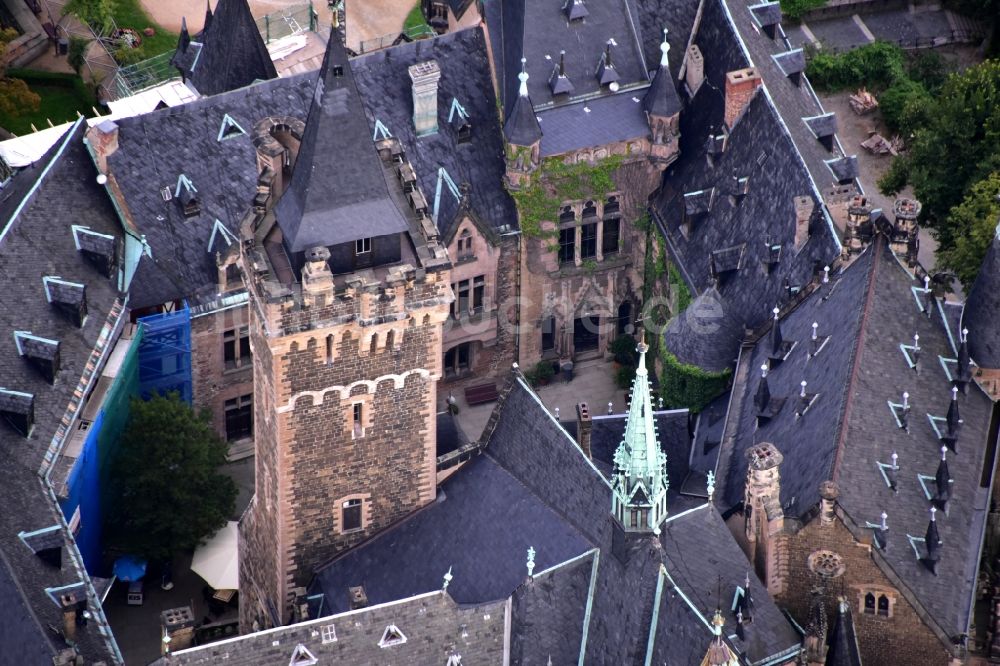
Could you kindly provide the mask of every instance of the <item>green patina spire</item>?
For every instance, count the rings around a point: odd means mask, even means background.
[[[660,527],[667,515],[666,495],[669,484],[666,471],[666,457],[658,443],[645,358],[648,347],[643,340],[638,345],[639,359],[632,390],[628,418],[623,439],[616,451],[614,458],[615,469],[613,481],[612,508],[613,514],[626,531],[659,533]]]

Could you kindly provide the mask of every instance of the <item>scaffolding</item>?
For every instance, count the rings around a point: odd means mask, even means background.
[[[269,44],[271,41],[298,34],[307,30],[315,33],[318,23],[318,17],[311,2],[307,4],[288,7],[282,10],[257,19],[256,23],[265,44]]]
[[[192,399],[191,328],[190,307],[185,303],[182,309],[140,318],[138,322],[142,330],[142,340],[139,350],[139,393],[145,400],[157,393],[162,394],[177,392],[184,401],[190,404]]]

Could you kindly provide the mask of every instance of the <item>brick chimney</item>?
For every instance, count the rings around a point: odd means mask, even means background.
[[[695,94],[701,85],[704,79],[704,61],[703,56],[699,48],[696,44],[692,44],[688,47],[686,55],[685,80],[688,89],[691,95]]]
[[[576,408],[577,414],[577,440],[580,447],[588,458],[592,458],[591,445],[592,421],[587,403],[583,402],[577,404]]]
[[[433,60],[411,65],[408,70],[412,83],[412,91],[414,111],[414,124],[417,136],[424,136],[437,133],[438,129],[438,84],[441,74],[439,65]]]
[[[757,88],[761,86],[762,82],[761,78],[754,68],[743,69],[731,71],[726,74],[725,91],[725,124],[728,128],[732,129],[737,119],[746,107]]]
[[[63,619],[63,633],[67,642],[71,644],[77,642],[77,627],[85,624],[85,620],[79,614],[86,610],[86,602],[85,597],[78,598],[76,592],[70,592],[60,596],[60,602]]]
[[[191,647],[193,643],[195,630],[195,620],[193,611],[191,606],[185,606],[161,611],[161,628],[163,640],[161,642],[161,654],[164,655]]]
[[[86,136],[92,151],[100,173],[107,173],[107,157],[116,152],[119,146],[118,139],[119,126],[113,120],[106,120],[87,130]]]

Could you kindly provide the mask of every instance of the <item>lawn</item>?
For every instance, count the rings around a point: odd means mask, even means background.
[[[137,31],[142,37],[142,45],[136,50],[142,52],[142,57],[132,61],[134,62],[174,50],[178,41],[178,34],[167,31],[152,21],[139,4],[138,0],[114,0],[114,18],[119,28],[131,28]],[[152,37],[147,37],[141,33],[146,27],[152,27],[156,34]]]
[[[31,123],[39,130],[48,126],[47,118],[55,125],[77,119],[77,111],[86,116],[93,115],[92,107],[97,103],[94,97],[79,78],[71,75],[27,70],[11,70],[8,75],[24,79],[32,90],[42,98],[37,112],[21,115],[16,118],[10,118],[0,114],[0,126],[18,135],[24,135],[32,132]]]
[[[435,34],[426,22],[418,0],[408,15],[404,23],[403,32],[412,38],[418,38]]]

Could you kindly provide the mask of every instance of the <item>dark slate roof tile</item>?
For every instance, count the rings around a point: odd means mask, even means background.
[[[602,87],[595,76],[607,42],[614,39],[613,62],[620,86],[648,82],[647,66],[637,40],[635,8],[625,0],[608,0],[587,2],[588,17],[569,23],[559,1],[510,0],[499,4],[501,8],[487,11],[487,20],[492,33],[499,39],[491,39],[495,62],[502,63],[497,72],[505,112],[509,115],[518,95],[520,58],[526,58],[529,94],[536,107],[566,102],[554,98],[547,83],[553,67],[563,49],[566,53],[566,74],[574,83],[576,97],[598,94],[608,89]]]
[[[247,86],[258,80],[277,79],[277,73],[246,0],[220,0],[216,7],[211,23],[200,37],[201,42],[200,53],[190,60],[194,70],[188,69],[188,78],[201,95],[215,95]]]
[[[995,369],[1000,367],[1000,329],[997,325],[997,318],[1000,314],[1000,223],[992,240],[981,268],[966,301],[962,317],[962,326],[969,330],[968,342],[971,358],[981,367]]]
[[[827,165],[837,181],[843,183],[851,181],[858,176],[858,160],[856,155],[849,156],[836,158],[827,162]]]
[[[577,104],[562,106],[537,112],[542,132],[541,145],[542,157],[644,137],[649,134],[649,127],[642,108],[642,98],[646,90],[602,97]]]
[[[305,120],[317,76],[313,73],[266,82],[136,117],[116,120],[119,130],[119,149],[108,158],[109,169],[121,190],[128,211],[151,248],[151,258],[144,255],[131,291],[131,307],[142,308],[182,298],[194,299],[199,295],[216,296],[217,271],[213,254],[208,247],[216,218],[234,235],[239,234],[239,223],[257,193],[257,155],[250,136],[241,135],[222,141],[216,140],[226,114],[249,132],[256,122],[270,115],[287,115]],[[179,176],[184,173],[198,190],[202,211],[195,217],[185,219],[176,200],[164,201],[159,191],[163,188],[175,189]]]
[[[157,666],[212,666],[225,662],[251,666],[271,666],[277,664],[298,664],[291,658],[300,645],[321,663],[354,664],[378,664],[391,663],[445,666],[451,656],[459,655],[463,664],[490,664],[503,662],[505,649],[505,622],[509,621],[504,601],[467,606],[457,604],[446,592],[437,591],[395,602],[332,615],[301,623],[175,652],[153,663]],[[388,626],[395,626],[405,638],[405,642],[386,647],[379,644]],[[305,654],[306,658],[302,663],[312,663]]]
[[[803,118],[803,121],[818,140],[835,135],[837,129],[837,123],[835,114],[831,113],[821,115],[807,118]]]
[[[84,574],[76,565],[80,554],[60,529],[51,544],[62,542],[76,557],[63,557],[60,567],[45,563],[17,536],[59,524],[58,508],[40,477],[52,441],[59,441],[82,391],[81,384],[91,363],[97,363],[107,348],[101,334],[117,337],[112,330],[124,311],[115,280],[107,279],[78,251],[71,226],[75,224],[122,239],[115,213],[104,190],[96,182],[97,172],[83,142],[84,123],[79,122],[65,135],[35,167],[18,172],[3,193],[12,197],[0,204],[0,227],[6,229],[0,238],[0,278],[6,287],[0,295],[2,330],[0,337],[0,370],[5,388],[33,395],[34,428],[27,439],[0,421],[0,444],[5,464],[0,466],[0,587],[0,601],[8,610],[0,630],[0,644],[16,652],[3,655],[17,663],[49,664],[56,650],[66,646],[45,626],[62,626],[61,612],[44,589],[80,583]],[[42,277],[57,274],[67,281],[86,284],[89,316],[79,329],[46,301]],[[13,333],[20,330],[60,342],[60,367],[53,385],[18,352]],[[78,633],[78,647],[88,662],[111,661],[110,648],[98,632],[98,608],[90,607],[96,619]]]
[[[832,142],[832,151],[816,141],[811,132],[796,119],[822,115],[824,110],[804,76],[800,85],[789,79],[780,62],[771,57],[787,52],[791,47],[780,24],[780,7],[778,3],[760,3],[756,0],[724,0],[732,17],[732,24],[739,33],[742,44],[763,81],[781,117],[785,119],[789,133],[816,186],[823,192],[834,185],[835,181],[824,163],[828,159],[842,156],[837,142]],[[764,21],[773,23],[776,30],[776,38],[772,39],[757,27],[762,16],[767,16]]]
[[[401,234],[409,230],[407,219],[394,202],[370,131],[362,101],[346,51],[338,38],[329,39],[290,183],[274,207],[274,215],[282,232],[284,245],[290,256],[320,245],[328,247],[364,238]]]
[[[701,87],[681,117],[681,156],[670,168],[654,203],[655,217],[667,240],[668,248],[686,281],[699,296],[694,300],[692,315],[675,318],[666,331],[667,348],[682,361],[717,371],[733,365],[745,327],[753,328],[764,324],[772,307],[788,300],[788,288],[800,288],[810,280],[815,270],[839,254],[839,245],[829,219],[819,205],[819,194],[767,91],[757,92],[730,134],[724,151],[709,160],[707,138],[719,134],[722,125],[724,100],[716,91],[724,88],[725,72],[747,66],[721,2],[707,0],[696,41],[715,57],[705,57],[705,74],[708,84]],[[712,289],[711,251],[746,242],[745,266]],[[715,187],[717,195],[709,213],[687,223],[691,230],[684,232],[683,194]],[[809,197],[816,211],[810,226],[810,236],[801,249],[795,249],[795,197]],[[746,179],[746,196],[727,196],[734,176]],[[781,259],[775,266],[771,261],[774,245],[782,245]]]
[[[668,29],[667,40],[671,47],[670,69],[674,79],[678,76],[687,46],[693,30],[696,14],[700,3],[687,0],[642,0],[637,2],[633,1],[632,6],[639,5],[632,13],[639,16],[635,26],[638,31],[643,51],[648,68],[653,69],[661,56],[660,47],[663,36],[662,32],[664,28]]]
[[[804,50],[800,48],[773,55],[772,57],[787,78],[793,75],[800,74],[805,71],[806,62]]]
[[[436,418],[437,448],[437,457],[456,450],[469,443],[468,438],[462,430],[457,420],[451,412],[446,410],[438,413]]]
[[[502,184],[505,173],[504,143],[497,117],[497,103],[494,95],[484,31],[479,27],[381,50],[352,60],[355,78],[365,102],[372,133],[377,119],[401,142],[414,168],[423,193],[432,200],[439,187],[439,169],[443,168],[457,185],[469,183],[470,207],[487,226],[494,229],[517,229],[517,217],[513,201]],[[417,139],[414,132],[408,65],[435,59],[440,67],[438,133]],[[442,182],[438,227],[444,237],[454,226],[458,202]],[[472,128],[471,142],[460,143],[456,127],[448,123],[454,99],[467,111]]]

